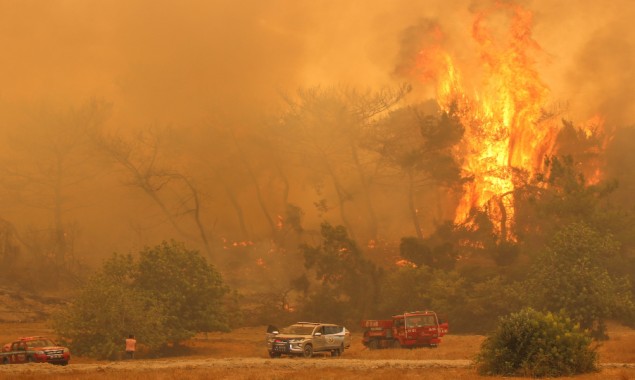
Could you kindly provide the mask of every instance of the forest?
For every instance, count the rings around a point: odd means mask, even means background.
[[[10,31],[1,37],[11,58],[0,64],[5,89],[0,94],[0,282],[32,292],[71,295],[86,285],[114,253],[132,256],[170,240],[199,253],[223,278],[229,328],[318,319],[356,327],[360,319],[384,317],[406,310],[432,309],[447,317],[454,332],[483,332],[492,329],[498,317],[528,306],[556,312],[562,309],[603,339],[606,320],[635,324],[635,233],[633,192],[635,184],[635,115],[628,97],[632,89],[632,47],[615,36],[624,18],[610,9],[597,13],[593,1],[571,10],[493,2],[465,9],[451,2],[423,8],[411,1],[400,1],[399,13],[379,0],[366,8],[353,0],[348,8],[328,2],[289,6],[288,1],[276,0],[239,9],[228,2],[193,3],[180,7],[139,1],[92,6],[52,1],[45,10],[15,5],[1,16]],[[588,27],[566,48],[555,37],[558,12],[567,12],[571,25]],[[27,33],[16,33],[27,22],[35,26]],[[450,8],[457,9],[454,19],[444,17]]]

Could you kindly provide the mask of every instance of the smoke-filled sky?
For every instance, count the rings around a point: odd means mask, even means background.
[[[1,0],[0,5],[0,45],[3,49],[0,64],[0,101],[4,109],[15,110],[28,103],[49,102],[73,104],[94,96],[114,103],[113,122],[121,126],[166,122],[182,128],[218,112],[241,114],[254,107],[269,107],[279,99],[280,92],[294,91],[298,86],[342,84],[372,87],[404,81],[394,75],[408,43],[408,31],[422,24],[436,22],[458,51],[467,51],[473,12],[496,3],[485,1],[379,0],[191,0],[180,1],[150,0],[101,1],[92,0]],[[633,77],[635,50],[632,24],[635,14],[635,5],[629,0],[602,2],[591,0],[543,0],[519,2],[534,13],[533,35],[544,51],[537,56],[543,78],[552,91],[554,101],[568,103],[573,113],[602,111],[608,119],[620,123],[633,123],[635,108],[628,99],[635,89]]]
[[[229,232],[245,212],[244,230],[258,230],[257,224],[265,224],[249,179],[240,176],[254,168],[260,169],[259,186],[269,190],[271,199],[283,192],[272,167],[258,166],[270,158],[268,152],[251,153],[252,168],[240,168],[240,156],[260,144],[256,141],[237,154],[226,140],[237,139],[228,128],[266,125],[263,116],[275,114],[284,104],[282,94],[294,94],[299,87],[344,85],[363,90],[409,83],[415,88],[407,101],[420,102],[434,97],[434,86],[408,74],[419,51],[433,37],[439,40],[464,71],[466,82],[478,86],[479,53],[471,36],[475,15],[484,10],[492,14],[487,19],[489,29],[506,33],[509,12],[490,12],[508,1],[397,0],[0,0],[0,116],[3,171],[17,177],[3,180],[3,191],[23,197],[0,196],[0,216],[24,229],[51,227],[51,202],[37,202],[54,191],[54,185],[42,190],[35,174],[26,180],[18,173],[25,168],[41,175],[64,147],[77,148],[70,139],[47,143],[59,137],[47,129],[59,120],[75,120],[54,115],[70,108],[81,108],[91,97],[112,104],[105,125],[113,131],[142,130],[154,125],[170,126],[185,147],[173,143],[173,149],[193,153],[188,159],[177,153],[164,160],[180,161],[182,172],[197,181],[204,194],[207,230],[219,231],[226,219]],[[612,127],[634,125],[635,62],[635,4],[631,1],[562,0],[520,1],[515,2],[533,13],[532,35],[536,45],[530,55],[543,82],[551,91],[549,103],[576,124],[599,114]],[[142,190],[126,188],[129,173],[91,161],[101,159],[93,152],[68,152],[67,186],[56,201],[65,207],[56,220],[59,225],[77,223],[86,239],[82,250],[92,253],[100,238],[118,249],[127,249],[134,233],[141,244],[168,237],[168,233],[145,234],[158,224],[169,225],[160,216],[160,209]],[[317,170],[307,167],[289,169],[295,183],[288,200],[318,217],[314,205],[323,184],[304,187],[305,180]],[[401,199],[401,193],[381,198],[386,223],[406,220],[404,209],[384,204],[386,199]],[[431,225],[434,203],[425,200],[423,214]],[[272,217],[285,212],[269,199]],[[27,143],[12,152],[15,136]],[[31,209],[41,210],[38,216],[26,215]],[[211,120],[223,120],[215,131]],[[396,227],[397,234],[413,233]]]

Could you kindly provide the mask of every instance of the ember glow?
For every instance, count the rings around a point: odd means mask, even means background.
[[[463,175],[472,179],[464,185],[464,193],[456,211],[456,222],[465,222],[472,207],[485,208],[493,222],[498,223],[499,233],[504,238],[513,238],[509,233],[513,217],[513,193],[516,173],[522,172],[530,176],[542,169],[545,155],[552,154],[560,124],[543,116],[543,109],[549,97],[549,90],[538,75],[532,55],[541,51],[539,46],[531,37],[532,14],[519,6],[499,4],[492,8],[477,14],[472,25],[472,39],[478,50],[479,61],[469,63],[476,66],[482,76],[479,81],[468,86],[463,78],[462,67],[457,67],[451,54],[442,48],[442,36],[437,37],[438,45],[424,49],[419,54],[418,64],[422,80],[435,80],[437,85],[437,100],[442,110],[455,113],[460,119],[465,129],[465,136],[456,153],[462,165]],[[494,14],[499,17],[503,15],[507,22],[506,35],[501,35],[489,28],[488,20]]]

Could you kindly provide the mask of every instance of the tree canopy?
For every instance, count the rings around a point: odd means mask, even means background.
[[[101,271],[90,278],[68,307],[54,315],[53,326],[59,336],[68,340],[71,347],[77,354],[100,358],[114,358],[122,349],[123,339],[131,334],[135,335],[140,345],[149,351],[156,353],[171,343],[176,344],[200,331],[228,330],[227,314],[223,304],[224,297],[229,292],[220,275],[197,251],[189,250],[181,243],[172,241],[142,250],[137,259],[130,255],[115,254],[103,264]]]
[[[606,333],[605,320],[614,317],[618,318],[632,315],[635,308],[628,278],[613,275],[608,271],[607,266],[611,259],[619,254],[619,244],[611,235],[601,234],[584,224],[574,223],[562,228],[543,252],[537,256],[532,266],[530,277],[528,281],[534,303],[537,307],[556,312],[564,310],[584,328],[593,331],[596,337],[602,338]]]
[[[300,249],[304,256],[306,269],[315,275],[314,287],[307,289],[308,297],[303,309],[305,314],[314,319],[324,318],[338,322],[356,323],[364,316],[373,313],[379,284],[378,280],[381,274],[374,264],[365,258],[355,243],[351,240],[343,226],[333,226],[328,223],[323,223],[321,229],[322,243],[316,246],[302,245]]]

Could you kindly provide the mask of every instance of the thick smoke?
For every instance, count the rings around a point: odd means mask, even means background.
[[[119,123],[146,123],[150,120],[171,123],[195,122],[221,106],[242,114],[241,109],[274,100],[280,91],[289,91],[298,86],[342,82],[369,87],[388,84],[395,69],[403,65],[404,39],[425,20],[434,20],[460,52],[460,42],[469,38],[471,14],[483,8],[483,1],[467,8],[462,1],[317,1],[188,1],[180,3],[147,0],[100,2],[78,1],[4,2],[0,5],[1,41],[4,50],[0,70],[3,87],[0,99],[13,105],[43,100],[72,103],[90,96],[100,96],[114,102]],[[623,95],[632,92],[633,48],[629,25],[635,12],[632,3],[624,0],[607,3],[585,0],[573,4],[569,1],[539,1],[523,2],[535,15],[535,37],[550,58],[544,65],[546,80],[560,101],[570,102],[579,109],[596,108],[621,122],[628,122],[634,112]]]
[[[5,148],[14,144],[12,137],[28,129],[34,135],[47,128],[32,115],[39,108],[58,110],[58,120],[69,120],[77,108],[93,97],[112,104],[105,125],[113,131],[143,130],[153,125],[171,125],[180,137],[169,141],[173,144],[191,142],[184,135],[206,136],[188,149],[206,151],[212,138],[204,133],[211,120],[221,120],[230,128],[249,126],[262,115],[274,113],[281,103],[281,93],[294,93],[298,87],[343,84],[364,89],[395,85],[414,79],[405,75],[423,38],[433,38],[438,30],[445,45],[466,65],[476,58],[469,44],[474,13],[495,6],[500,3],[475,1],[471,6],[462,1],[380,0],[240,0],[187,1],[147,0],[110,1],[52,0],[48,1],[0,1],[0,45],[3,49],[0,65],[0,118],[3,132],[0,143]],[[522,5],[534,13],[533,37],[543,49],[538,63],[542,78],[552,91],[553,102],[568,104],[569,117],[576,123],[599,113],[615,126],[631,125],[635,119],[635,106],[629,98],[635,88],[633,77],[635,49],[631,26],[635,9],[630,0],[616,0],[605,4],[594,0],[522,1]],[[138,235],[145,236],[145,226],[120,226],[128,210],[110,208],[76,219],[93,221],[98,229],[86,225],[81,232],[102,249],[97,239],[129,248],[125,228],[137,229]],[[4,198],[5,216],[18,216],[20,228],[43,221],[42,213],[33,218],[12,199]],[[108,195],[119,200],[125,190],[114,190],[94,195],[75,211],[79,215]],[[153,206],[140,195],[134,199],[128,194],[122,205],[138,208],[137,213],[149,213]],[[433,89],[420,85],[411,101],[425,101],[434,94]],[[179,163],[184,167],[212,176],[206,163]],[[119,183],[104,173],[96,175],[106,188],[115,188]],[[24,150],[32,159],[39,152]],[[117,224],[118,230],[111,233],[108,229]]]

